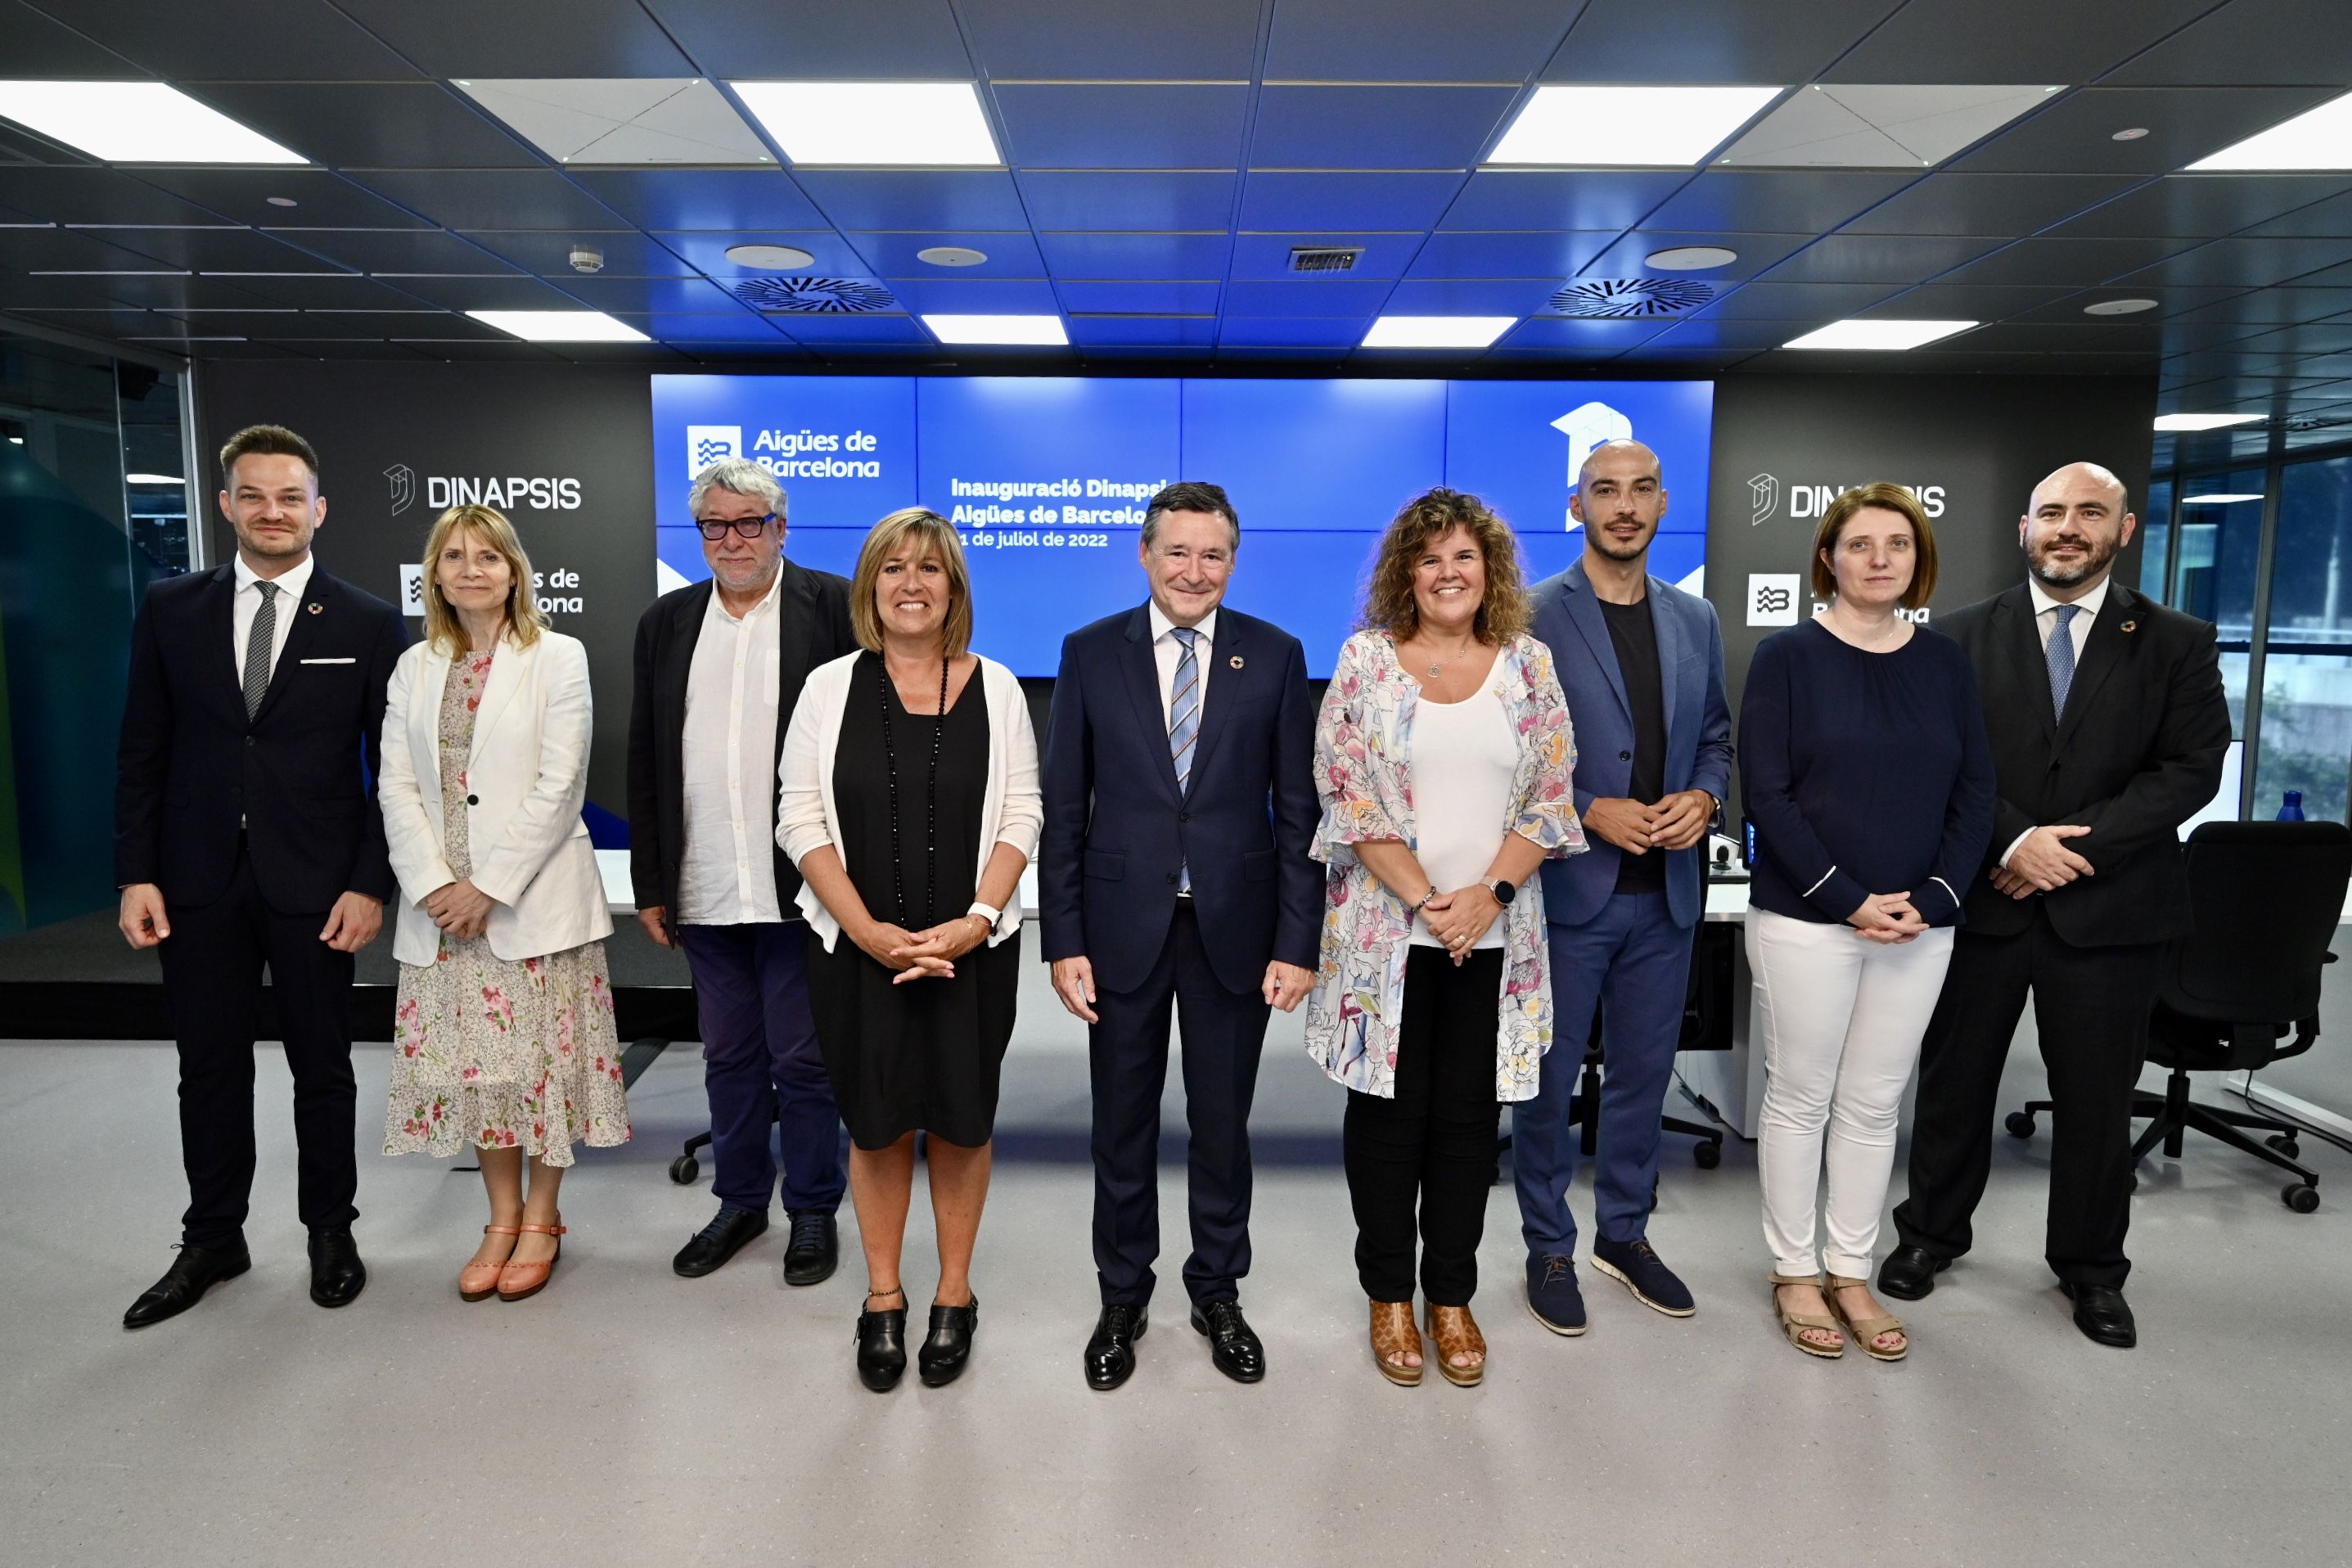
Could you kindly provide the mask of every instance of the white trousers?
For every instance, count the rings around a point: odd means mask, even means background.
[[[1847,924],[1818,923],[1750,910],[1745,944],[1755,984],[1755,1020],[1765,1055],[1766,1088],[1759,1113],[1759,1152],[1764,1232],[1779,1273],[1868,1278],[1891,1173],[1901,1102],[1950,960],[1954,931],[1934,929],[1904,944],[1875,943]],[[1827,1177],[1826,1245],[1816,1245],[1816,1210],[1825,1165]]]

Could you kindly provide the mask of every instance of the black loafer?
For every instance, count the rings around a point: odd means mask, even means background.
[[[907,1309],[903,1306],[884,1311],[865,1311],[858,1316],[856,1331],[856,1364],[860,1379],[866,1388],[878,1393],[891,1391],[902,1378],[908,1362],[904,1342]]]
[[[837,1225],[834,1213],[788,1211],[789,1239],[783,1263],[784,1282],[794,1287],[811,1286],[823,1282],[835,1271],[838,1261]]]
[[[942,1387],[958,1378],[968,1362],[977,1319],[977,1297],[962,1307],[934,1304],[930,1310],[927,1339],[918,1352],[919,1376],[924,1386]]]
[[[2062,1282],[2061,1289],[2074,1302],[2073,1320],[2079,1330],[2093,1342],[2116,1348],[2133,1348],[2137,1342],[2135,1318],[2119,1288]]]
[[[1266,1368],[1261,1341],[1248,1324],[1236,1300],[1223,1299],[1193,1305],[1191,1314],[1192,1325],[1210,1341],[1213,1365],[1229,1378],[1245,1384],[1262,1381]]]
[[[368,1277],[350,1228],[312,1229],[308,1239],[311,1277],[310,1298],[318,1306],[331,1309],[347,1306],[362,1293]]]
[[[722,1205],[716,1216],[673,1258],[673,1270],[683,1278],[701,1278],[718,1270],[744,1246],[766,1231],[770,1224],[766,1213]]]
[[[1949,1267],[1949,1260],[1936,1257],[1920,1246],[1907,1245],[1898,1247],[1882,1264],[1878,1276],[1878,1289],[1885,1294],[1906,1300],[1926,1299],[1935,1289],[1935,1275]]]
[[[1124,1305],[1104,1306],[1085,1350],[1085,1368],[1087,1385],[1099,1392],[1118,1388],[1132,1373],[1136,1366],[1135,1343],[1145,1334],[1149,1317],[1143,1309]]]
[[[164,1275],[137,1299],[122,1318],[125,1329],[142,1328],[177,1315],[194,1305],[211,1286],[249,1270],[250,1256],[242,1244],[234,1248],[212,1248],[184,1245]]]

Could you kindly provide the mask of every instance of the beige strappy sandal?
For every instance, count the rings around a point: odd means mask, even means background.
[[[1824,1299],[1831,1311],[1866,1355],[1883,1362],[1897,1362],[1906,1357],[1909,1348],[1906,1327],[1901,1319],[1890,1317],[1858,1318],[1850,1315],[1839,1305],[1835,1292],[1844,1289],[1868,1286],[1868,1279],[1831,1275],[1824,1276]],[[1903,1335],[1902,1344],[1892,1350],[1879,1349],[1874,1341],[1889,1333]]]
[[[1822,1276],[1783,1276],[1776,1272],[1768,1277],[1771,1286],[1773,1304],[1788,1341],[1803,1353],[1822,1359],[1842,1359],[1845,1347],[1844,1331],[1837,1318],[1828,1317],[1791,1313],[1777,1292],[1781,1286],[1811,1286],[1821,1289]],[[1818,1344],[1802,1338],[1805,1331],[1828,1331],[1839,1334],[1838,1343],[1832,1345]]]

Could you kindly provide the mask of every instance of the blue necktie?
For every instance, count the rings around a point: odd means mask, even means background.
[[[1171,684],[1170,744],[1180,795],[1186,788],[1199,731],[1201,702],[1200,671],[1196,655],[1197,629],[1175,626],[1171,631],[1182,648]],[[1190,892],[1189,866],[1179,867],[1179,892]]]
[[[2075,668],[2075,652],[2069,626],[2081,606],[2070,604],[2055,606],[2056,625],[2046,647],[2046,661],[2055,717],[2063,718]]]

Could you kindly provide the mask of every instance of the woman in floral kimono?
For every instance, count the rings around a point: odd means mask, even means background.
[[[382,739],[381,803],[401,895],[394,949],[400,966],[384,1152],[478,1153],[490,1207],[481,1245],[457,1280],[463,1300],[520,1300],[544,1288],[561,1251],[560,1183],[576,1143],[613,1146],[630,1137],[603,939],[612,925],[582,810],[592,717],[587,661],[580,641],[548,629],[533,595],[531,568],[507,518],[485,507],[446,510],[432,528],[425,555],[425,637],[404,652],[390,681]]]
[[[1569,713],[1548,649],[1533,637],[1514,535],[1477,498],[1440,489],[1411,500],[1388,527],[1372,571],[1360,627],[1343,647],[1318,720],[1315,770],[1325,812],[1313,851],[1328,868],[1320,966],[1307,1020],[1309,1055],[1349,1091],[1344,1126],[1345,1162],[1356,1222],[1359,1279],[1370,1300],[1370,1342],[1377,1368],[1393,1384],[1415,1385],[1423,1379],[1422,1341],[1412,1315],[1417,1207],[1421,1287],[1443,1376],[1464,1387],[1482,1380],[1486,1347],[1470,1311],[1487,1192],[1495,1170],[1500,1103],[1533,1098],[1552,1030],[1538,866],[1586,847],[1570,792],[1574,752]]]

